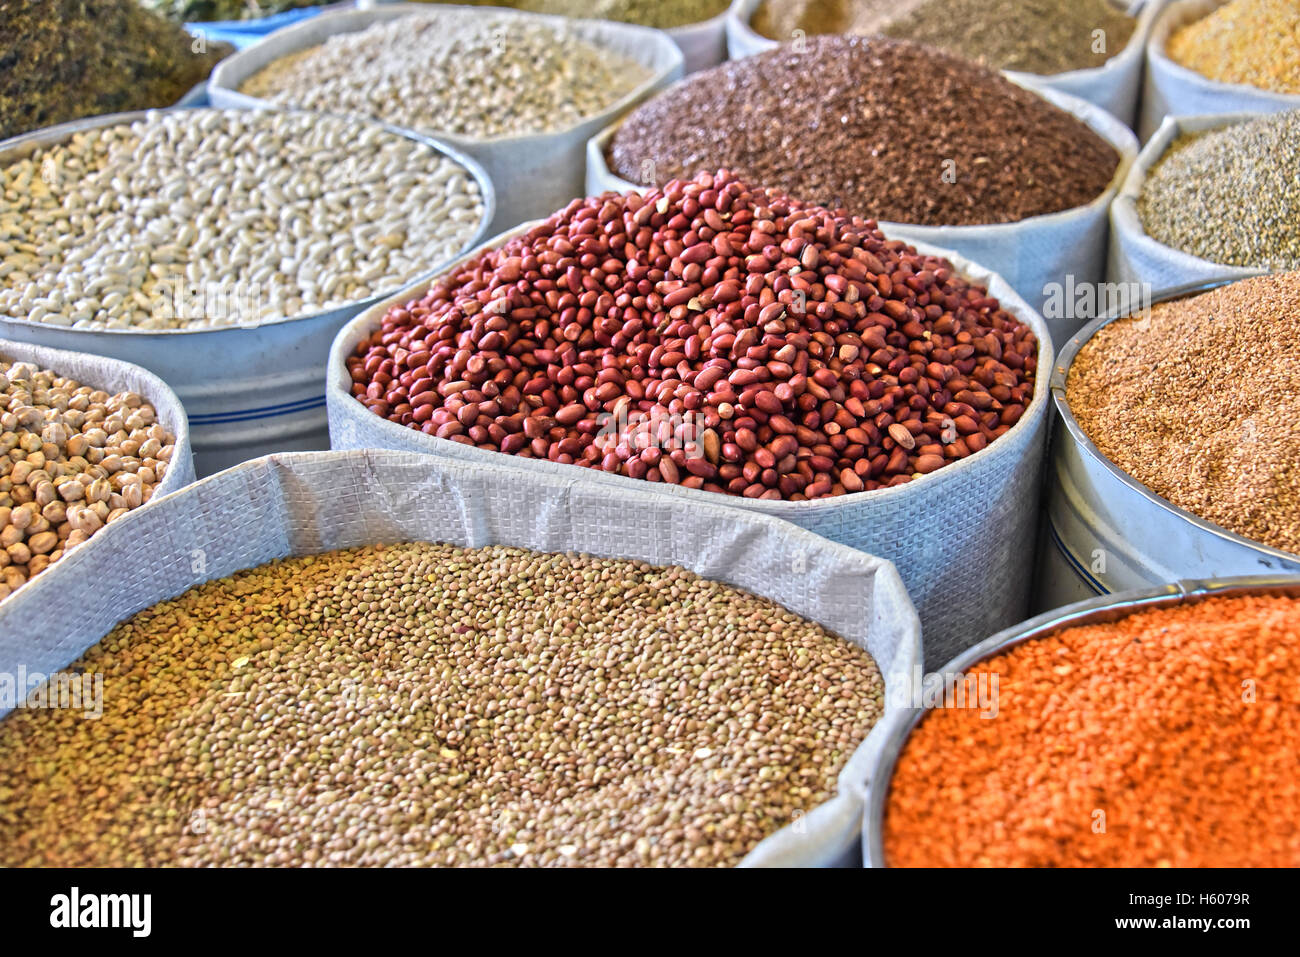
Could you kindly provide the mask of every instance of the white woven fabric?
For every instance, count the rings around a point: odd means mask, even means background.
[[[1147,44],[1147,66],[1143,92],[1139,133],[1144,142],[1154,133],[1166,116],[1196,116],[1212,114],[1277,112],[1300,107],[1300,96],[1275,93],[1246,85],[1215,82],[1172,61],[1165,52],[1169,37],[1178,29],[1211,13],[1229,0],[1176,0],[1164,9],[1153,25]]]
[[[1167,246],[1146,234],[1139,215],[1137,204],[1149,170],[1157,164],[1171,144],[1182,135],[1221,128],[1249,120],[1258,114],[1238,114],[1186,117],[1166,117],[1139,155],[1110,211],[1111,233],[1108,274],[1111,283],[1149,283],[1154,298],[1166,291],[1192,284],[1222,279],[1235,279],[1266,273],[1265,269],[1245,268],[1215,263]]]
[[[567,130],[543,134],[472,139],[436,130],[418,130],[462,151],[482,164],[495,189],[497,205],[491,233],[508,228],[522,221],[551,214],[582,193],[585,142],[639,102],[683,76],[683,56],[675,43],[661,30],[604,21],[541,17],[547,20],[563,20],[585,39],[645,66],[652,72],[651,78],[604,111]],[[213,72],[207,88],[213,106],[232,108],[265,107],[267,101],[238,92],[240,86],[261,69],[286,55],[320,44],[333,35],[358,31],[376,23],[418,13],[430,14],[430,5],[418,3],[393,3],[372,8],[325,13],[278,30],[256,44],[222,61]],[[511,15],[510,10],[469,8],[496,15]]]
[[[1034,74],[1016,71],[1003,71],[1006,76],[1021,84],[1054,90],[1081,98],[1105,110],[1131,127],[1136,117],[1146,40],[1166,0],[1149,0],[1140,13],[1135,30],[1125,47],[1102,66],[1049,75]],[[741,59],[776,46],[778,42],[754,32],[749,23],[764,0],[738,0],[732,6],[726,27],[728,52],[731,60]]]
[[[99,547],[80,549],[0,605],[0,672],[58,672],[124,618],[195,585],[279,558],[372,544],[427,540],[470,546],[501,544],[549,552],[568,551],[678,565],[771,599],[870,651],[886,680],[886,718],[897,708],[889,689],[908,679],[919,660],[919,623],[894,566],[768,518],[710,503],[683,502],[641,486],[627,490],[506,468],[476,466],[396,452],[292,453],[253,460],[211,477],[128,515],[92,539]],[[873,763],[875,741],[870,734],[842,771],[838,796],[759,844],[741,863],[748,865],[828,865],[856,859],[865,782],[853,779]]]
[[[596,470],[516,457],[432,437],[375,415],[351,396],[346,361],[362,338],[378,327],[388,306],[381,303],[352,320],[335,339],[327,372],[327,403],[333,449],[391,448],[484,465],[505,465],[531,476],[548,476],[633,490],[654,488],[682,502],[712,504],[779,517],[832,540],[894,561],[919,611],[924,631],[927,666],[938,667],[969,645],[1026,617],[1032,576],[1041,467],[1048,417],[1048,382],[1054,356],[1051,337],[1043,320],[1001,278],[957,255],[920,244],[921,251],[947,256],[962,275],[982,284],[1039,337],[1038,375],[1033,403],[1013,429],[982,451],[904,486],[809,502],[761,501],[674,486],[667,487]],[[389,301],[403,302],[420,297],[430,285],[424,282]],[[526,224],[485,244],[488,249],[529,228]]]
[[[1076,288],[1104,281],[1108,243],[1108,210],[1137,155],[1138,143],[1131,130],[1104,110],[1077,98],[1051,90],[1035,90],[1047,100],[1078,117],[1113,146],[1120,155],[1120,163],[1106,191],[1085,206],[1007,224],[964,226],[928,226],[882,221],[878,224],[887,237],[952,250],[997,274],[1038,311],[1052,296],[1052,288],[1070,283]],[[608,168],[604,153],[619,124],[615,124],[591,139],[587,147],[586,193],[593,196],[608,190],[623,192],[644,188],[624,180]],[[1074,334],[1091,316],[1045,320],[1055,341],[1064,341]]]

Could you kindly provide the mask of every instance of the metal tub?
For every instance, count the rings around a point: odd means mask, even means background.
[[[943,673],[968,673],[982,662],[1027,641],[1051,636],[1071,627],[1116,621],[1138,611],[1199,601],[1212,597],[1229,597],[1253,594],[1270,594],[1300,597],[1300,577],[1294,576],[1244,577],[1213,581],[1190,580],[1112,596],[1097,597],[1046,613],[992,636],[955,658],[943,669]],[[915,707],[896,710],[875,729],[877,744],[863,798],[866,809],[863,828],[863,863],[865,867],[885,867],[883,840],[883,819],[893,773],[899,757],[911,732],[925,716],[927,709]],[[954,756],[954,767],[959,767],[959,756]]]
[[[1085,433],[1072,414],[1065,391],[1069,370],[1080,349],[1099,329],[1123,316],[1113,313],[1092,322],[1065,344],[1053,370],[1049,386],[1056,414],[1049,458],[1034,607],[1039,612],[1088,598],[1185,579],[1210,579],[1247,575],[1300,574],[1300,557],[1253,541],[1207,521],[1168,502],[1107,459]],[[1158,302],[1179,299],[1227,284],[1220,281],[1179,288],[1158,296]]]
[[[0,338],[75,352],[86,352],[137,364],[158,375],[178,394],[188,414],[196,469],[201,477],[259,455],[280,451],[324,450],[330,447],[325,406],[325,368],[332,340],[348,320],[410,283],[422,282],[442,271],[448,263],[432,263],[431,267],[368,299],[328,311],[260,325],[188,330],[83,330],[0,316]],[[24,157],[42,146],[62,142],[85,130],[144,119],[150,110],[83,119],[37,131],[0,143],[0,166]],[[381,124],[386,129],[443,153],[470,171],[482,194],[485,214],[478,230],[448,262],[482,242],[495,210],[495,189],[478,162],[431,138]]]

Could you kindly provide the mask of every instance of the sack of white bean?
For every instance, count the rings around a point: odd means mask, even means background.
[[[276,677],[275,661],[314,659],[311,723],[293,726],[304,739],[354,708],[373,731],[400,694],[414,695],[404,712],[442,742],[418,768],[386,757],[388,731],[319,787],[310,792],[248,767],[256,782],[222,790],[230,765],[214,774],[179,752],[155,803],[144,780],[130,793],[142,817],[157,812],[222,820],[244,808],[276,826],[242,831],[235,847],[217,826],[117,846],[106,827],[89,861],[149,851],[171,860],[229,863],[365,863],[400,860],[428,863],[739,863],[743,866],[826,865],[853,861],[862,815],[860,769],[873,760],[870,733],[827,751],[823,766],[800,769],[761,743],[800,734],[799,752],[892,714],[920,656],[917,618],[893,565],[771,519],[708,502],[685,502],[644,489],[620,489],[394,452],[296,453],[256,460],[206,479],[104,530],[99,548],[81,550],[0,607],[0,672],[56,675],[89,649],[87,672],[103,676],[104,717],[86,730],[116,722],[114,657],[126,635],[136,656],[174,655],[167,628],[221,629],[223,618],[199,607],[229,598],[241,607],[254,637],[214,639],[195,659],[199,672],[212,671],[206,711],[175,714],[178,729],[215,720],[211,708],[288,708],[302,716],[298,688]],[[542,740],[490,758],[493,771],[528,781],[483,803],[478,775],[458,774],[492,749],[457,713],[461,705],[510,721],[505,738],[562,723],[564,740],[598,731],[601,743],[573,752]],[[783,661],[783,697],[806,685],[821,704],[794,712],[765,693],[775,663],[753,672],[754,656],[788,640],[813,642]],[[443,651],[456,654],[463,634],[479,649],[457,672],[462,682],[428,701],[410,679]],[[275,560],[316,555],[295,577],[297,598],[250,604],[239,581],[275,575]],[[338,684],[338,669],[354,643],[374,642],[363,676]],[[303,802],[330,815],[287,851],[275,835],[301,827]],[[691,720],[655,719],[660,703],[689,696]],[[400,577],[375,595],[365,624],[350,624],[370,585]],[[348,571],[341,549],[361,549],[370,574]],[[606,637],[604,618],[625,605],[633,617]],[[484,552],[372,546],[440,542]],[[125,618],[180,595],[139,624],[113,627]],[[378,648],[408,642],[411,654],[386,662]],[[208,735],[213,755],[229,744],[231,762],[250,751]],[[722,635],[731,663],[699,649]],[[406,810],[373,813],[396,788]],[[534,688],[532,663],[539,654],[551,678]],[[575,619],[572,604],[584,595],[600,607]],[[518,608],[492,606],[502,589],[518,595]],[[474,604],[451,623],[440,620],[455,602]],[[0,781],[10,786],[22,772],[0,764]],[[379,819],[402,835],[375,841]],[[636,637],[635,619],[667,630]],[[19,710],[5,720],[57,721]],[[388,773],[380,794],[365,769]],[[22,735],[23,747],[40,748],[40,732]],[[350,724],[349,738],[365,744],[370,734]],[[339,823],[362,811],[351,834]],[[437,589],[471,576],[451,594]],[[745,706],[723,690],[756,698]],[[426,686],[439,686],[440,663]]]
[[[727,58],[725,24],[731,0],[678,0],[671,2],[659,0],[523,0],[478,0],[478,5],[510,7],[529,12],[606,20],[643,25],[663,30],[677,45],[683,54],[685,70],[687,74],[721,63]],[[390,3],[395,0],[375,0],[379,5]],[[359,6],[375,5],[362,2]]]
[[[1238,279],[1267,272],[1267,268],[1234,266],[1211,261],[1165,244],[1150,235],[1143,224],[1140,208],[1144,188],[1152,171],[1167,155],[1171,147],[1182,138],[1222,129],[1250,121],[1257,114],[1228,114],[1209,116],[1179,117],[1167,116],[1140,153],[1110,211],[1111,231],[1108,277],[1111,282],[1127,285],[1135,283],[1147,284],[1154,293],[1203,282],[1225,279]],[[1235,166],[1221,170],[1224,177],[1240,177],[1243,169]],[[1201,218],[1200,228],[1213,229],[1212,221]],[[1171,190],[1168,202],[1178,204],[1177,190]],[[1238,210],[1222,209],[1218,215],[1233,215]],[[1183,209],[1191,213],[1192,207],[1184,203]],[[1285,177],[1285,170],[1278,169],[1279,176]]]
[[[326,443],[320,373],[333,334],[356,311],[482,240],[494,207],[493,188],[478,163],[435,141],[369,121],[297,111],[188,109],[112,115],[54,127],[0,144],[0,326],[8,338],[135,362],[153,371],[177,390],[189,413],[201,475],[268,451],[322,448]]]
[[[275,32],[262,42],[223,61],[208,85],[215,106],[254,107],[277,103],[327,112],[360,114],[439,137],[482,163],[496,187],[498,202],[493,232],[549,212],[582,193],[585,142],[620,114],[683,75],[683,55],[664,32],[627,24],[537,15],[501,9],[417,4],[391,4],[370,9],[329,13]],[[378,59],[385,65],[378,73],[369,66]]]
[[[977,639],[988,623],[996,630],[1024,618],[1033,571],[1035,516],[1047,416],[1047,375],[1037,375],[1028,406],[1017,406],[998,436],[986,444],[983,435],[970,437],[969,451],[982,450],[955,462],[931,455],[913,465],[901,447],[929,451],[925,434],[914,440],[893,418],[885,452],[873,457],[871,491],[863,491],[864,481],[844,471],[839,495],[808,500],[782,500],[770,486],[761,498],[751,496],[762,484],[726,496],[700,487],[699,478],[684,473],[677,479],[697,487],[658,486],[684,504],[721,503],[781,518],[827,538],[893,560],[918,608],[924,628],[927,660],[938,664]],[[644,490],[646,479],[548,461],[546,456],[522,458],[442,438],[390,420],[354,398],[353,365],[359,349],[399,306],[417,301],[439,280],[411,288],[355,318],[337,336],[328,368],[327,399],[333,448],[387,448],[424,453],[479,464],[508,463],[530,475],[544,475]],[[1047,371],[1052,363],[1051,337],[1041,318],[1002,279],[956,255],[918,245],[920,252],[946,256],[956,273],[983,287],[1036,336],[1037,368]],[[449,276],[484,252],[528,233],[531,223],[491,241],[449,269]],[[900,458],[894,487],[882,487],[893,472],[895,457]],[[773,440],[797,446],[795,435],[785,433]],[[745,394],[736,404],[765,401]],[[702,372],[721,382],[718,368]],[[912,476],[911,471],[936,469],[932,474]],[[734,382],[753,373],[739,369]],[[857,428],[844,433],[857,442]],[[622,432],[626,424],[607,417]],[[831,483],[823,478],[824,492],[832,492]],[[725,454],[743,454],[724,447]]]
[[[182,488],[195,480],[187,420],[179,399],[165,383],[142,368],[117,360],[0,340],[0,602],[75,553],[93,548],[102,529],[152,500]]]
[[[1163,9],[1153,26],[1147,44],[1147,63],[1138,132],[1143,142],[1152,136],[1166,117],[1237,113],[1265,113],[1300,108],[1300,94],[1280,92],[1239,82],[1220,82],[1178,63],[1170,55],[1170,40],[1181,31],[1202,21],[1226,5],[1231,0],[1177,0]],[[1227,31],[1220,32],[1225,47],[1236,47],[1230,55],[1221,47],[1215,57],[1222,65],[1236,60],[1267,65],[1276,55],[1273,50],[1251,49],[1250,43],[1258,38],[1226,23]],[[1276,34],[1278,44],[1290,44],[1294,62],[1298,41],[1294,34],[1288,37],[1283,29]],[[1213,38],[1206,38],[1205,43],[1214,43]],[[1275,68],[1285,69],[1279,61]],[[1291,17],[1296,14],[1291,4]]]

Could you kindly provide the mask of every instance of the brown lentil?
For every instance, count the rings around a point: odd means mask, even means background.
[[[170,106],[201,81],[231,48],[225,44],[204,44],[132,0],[6,0],[0,10],[0,140],[48,126],[94,115]]]
[[[1300,553],[1300,343],[1296,320],[1300,313],[1300,272],[1247,279],[1188,299],[1155,305],[1149,316],[1110,323],[1090,339],[1073,362],[1067,382],[1068,403],[1084,432],[1113,463],[1173,504],[1243,536],[1286,551]]]
[[[1223,129],[1179,138],[1146,176],[1137,204],[1145,233],[1165,245],[1216,263],[1277,270],[1300,269],[1300,110],[1264,116]]]
[[[1167,43],[1167,54],[1176,62],[1218,82],[1243,84],[1279,93],[1300,94],[1300,5],[1293,0],[1232,0],[1203,18],[1184,27],[1173,34]]]
[[[893,776],[884,817],[885,859],[893,866],[1294,867],[1300,864],[1300,800],[1295,775],[1295,742],[1300,734],[1300,602],[1293,598],[1250,595],[1141,611],[1115,622],[1080,626],[1019,645],[967,672],[967,679],[998,675],[998,713],[993,719],[964,708],[933,709],[910,734]]]
[[[1048,74],[1102,66],[1129,43],[1137,22],[1109,0],[839,0],[765,0],[750,22],[755,31],[766,37],[786,42],[802,30],[803,34],[880,34],[923,43],[993,68]]]
[[[921,46],[877,37],[816,37],[695,74],[636,108],[619,127],[607,150],[610,168],[622,178],[643,185],[721,167],[806,200],[879,220],[924,225],[967,225],[1011,222],[1086,205],[1106,190],[1120,164],[1116,150],[1075,117],[985,68]]]
[[[0,863],[22,865],[727,865],[834,792],[837,773],[882,712],[882,678],[867,652],[765,600],[674,567],[500,548],[405,543],[282,560],[197,587],[124,621],[73,667],[103,677],[103,717],[90,722],[74,711],[15,710],[0,726]]]
[[[496,451],[751,498],[805,500],[902,484],[984,448],[1015,425],[1033,397],[1038,345],[1034,335],[982,288],[957,276],[949,262],[886,239],[872,223],[754,189],[722,170],[639,194],[610,194],[578,200],[519,237],[459,265],[416,300],[393,306],[348,361],[353,396],[377,414],[429,435]]]
[[[156,409],[135,392],[111,394],[25,362],[9,362],[0,355],[0,601],[107,525],[149,500],[167,472],[174,450],[175,437],[156,421]]]

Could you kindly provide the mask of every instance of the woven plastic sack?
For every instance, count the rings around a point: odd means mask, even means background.
[[[681,77],[683,70],[682,53],[665,32],[632,25],[590,20],[568,20],[496,8],[450,6],[441,8],[475,12],[479,14],[569,23],[585,40],[640,63],[651,71],[650,79],[603,111],[570,128],[542,134],[475,139],[425,128],[417,131],[435,136],[481,163],[495,187],[497,198],[496,214],[490,228],[494,232],[552,212],[582,194],[585,146],[588,139],[648,96]],[[428,15],[438,9],[421,3],[394,3],[371,8],[325,13],[277,31],[257,44],[222,61],[212,73],[207,92],[213,106],[238,108],[265,107],[269,102],[238,92],[241,85],[267,65],[289,54],[318,45],[333,35],[360,31],[375,24],[418,13]]]
[[[1278,112],[1300,107],[1300,95],[1276,93],[1246,85],[1216,82],[1171,60],[1165,52],[1169,38],[1179,29],[1208,15],[1229,0],[1177,0],[1164,9],[1153,25],[1147,46],[1147,66],[1138,134],[1144,141],[1154,133],[1166,116],[1196,116],[1213,114]]]
[[[684,60],[684,73],[689,74],[719,64],[727,59],[726,38],[726,23],[728,10],[724,9],[721,13],[707,20],[664,30],[682,52]],[[364,8],[392,3],[395,0],[358,0],[357,6]]]
[[[1032,217],[1014,223],[966,226],[929,226],[882,221],[878,224],[887,237],[952,250],[998,274],[1038,311],[1062,295],[1062,290],[1100,283],[1105,279],[1108,243],[1108,210],[1138,152],[1138,143],[1132,131],[1104,110],[1080,99],[1056,91],[1035,89],[1043,98],[1075,116],[1113,146],[1121,158],[1115,174],[1105,191],[1087,205],[1056,213]],[[645,187],[633,185],[608,169],[604,152],[617,127],[617,123],[592,139],[587,148],[587,195],[596,195],[607,190],[622,192]],[[1058,318],[1049,313],[1046,321],[1055,341],[1065,341],[1093,316],[1070,315]]]
[[[76,380],[80,383],[113,394],[125,391],[138,393],[155,408],[156,421],[175,437],[174,450],[165,475],[155,488],[153,499],[140,508],[151,508],[157,498],[182,488],[194,481],[195,474],[186,413],[175,393],[158,377],[138,366],[114,359],[0,339],[0,363],[26,362]],[[24,586],[10,598],[0,602],[0,617],[4,608],[47,575],[74,559],[77,554],[102,548],[101,539],[105,532],[125,519],[119,519],[71,551],[59,562]],[[0,626],[0,646],[8,633]]]
[[[473,547],[501,544],[548,552],[568,551],[678,565],[771,599],[870,651],[886,680],[886,705],[881,724],[894,712],[897,684],[910,679],[919,658],[919,624],[894,566],[765,517],[741,512],[717,503],[685,503],[643,488],[626,490],[503,468],[481,467],[394,452],[290,453],[253,460],[204,480],[106,527],[96,538],[99,548],[81,548],[0,606],[0,672],[59,672],[128,616],[201,583],[280,558],[379,543],[438,541]],[[742,863],[753,866],[831,865],[856,860],[862,814],[863,769],[874,762],[870,734],[840,774],[840,794],[756,846]]]
[[[921,244],[920,251],[948,257],[960,273],[984,286],[1041,339],[1034,400],[1014,428],[982,451],[903,486],[813,501],[762,501],[675,486],[649,486],[688,504],[723,503],[733,508],[778,517],[837,542],[894,561],[918,609],[924,630],[927,664],[938,665],[980,637],[1024,619],[1031,585],[1042,457],[1047,427],[1048,381],[1054,353],[1044,321],[1000,278],[954,254]],[[334,343],[327,372],[327,404],[332,449],[390,448],[485,465],[505,465],[528,475],[547,475],[632,490],[646,490],[648,482],[592,469],[512,456],[433,437],[375,415],[350,395],[351,380],[346,364],[359,342],[377,328],[390,304],[420,298],[432,283],[421,283],[359,315],[342,329]],[[525,224],[481,247],[491,249],[532,227]]]
[[[1053,90],[1081,98],[1107,111],[1130,127],[1134,123],[1138,105],[1146,40],[1165,0],[1149,0],[1138,16],[1138,22],[1128,43],[1102,66],[1049,75],[1044,75],[1015,71],[1002,71],[1005,76],[1022,85]],[[733,5],[726,24],[727,44],[730,59],[741,59],[777,46],[778,42],[755,32],[749,24],[764,0],[738,0]]]
[[[1158,163],[1172,143],[1185,134],[1217,129],[1252,119],[1252,114],[1222,115],[1190,117],[1166,117],[1139,155],[1111,209],[1111,240],[1108,273],[1111,283],[1143,283],[1149,285],[1154,294],[1192,284],[1223,279],[1236,279],[1266,273],[1267,269],[1245,268],[1216,263],[1167,246],[1146,234],[1139,215],[1137,205],[1148,171]]]

